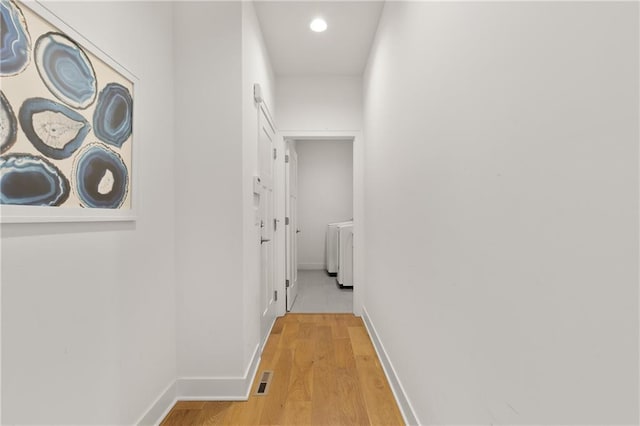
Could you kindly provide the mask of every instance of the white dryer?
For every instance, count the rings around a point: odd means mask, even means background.
[[[352,224],[352,221],[346,221],[344,222],[331,223],[327,225],[326,238],[326,269],[329,275],[336,276],[338,272],[338,229],[340,225],[348,224]]]

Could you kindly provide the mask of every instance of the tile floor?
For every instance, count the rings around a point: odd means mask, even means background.
[[[353,289],[349,288],[340,288],[336,281],[336,277],[329,276],[324,270],[298,270],[298,294],[291,311],[293,313],[353,313]]]

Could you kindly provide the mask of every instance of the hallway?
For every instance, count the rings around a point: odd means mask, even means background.
[[[195,401],[182,401],[177,403],[163,422],[162,426],[287,424],[292,425],[399,425],[404,423],[362,320],[350,314],[290,314],[277,319],[263,353],[256,380],[259,380],[265,370],[273,371],[272,381],[265,396],[254,396],[258,382],[254,381],[249,401],[236,402],[224,401],[215,402]]]
[[[276,1],[54,1],[0,0],[4,54],[0,59],[0,143],[0,425],[137,425],[264,424],[557,425],[640,425],[640,1]],[[327,224],[351,220],[354,224],[338,254],[353,254],[340,275],[352,276],[353,290],[340,290],[324,270],[335,258],[326,254]],[[276,371],[267,396],[252,396],[263,369]],[[323,18],[324,32],[312,25]]]

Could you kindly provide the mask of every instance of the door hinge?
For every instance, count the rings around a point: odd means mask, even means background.
[[[285,225],[289,225],[290,221],[289,217],[285,217]]]
[[[275,147],[273,150],[273,158],[274,160],[277,159],[277,150]]]
[[[274,218],[273,221],[274,231],[277,231],[277,224],[278,220]]]
[[[285,287],[288,288],[290,287],[290,281],[287,279],[285,283]]]
[[[289,155],[285,155],[285,163],[289,163]]]
[[[274,292],[274,301],[277,301],[278,299],[278,294],[277,290],[275,291]]]

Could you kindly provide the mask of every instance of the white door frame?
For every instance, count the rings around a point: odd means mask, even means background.
[[[362,131],[278,131],[276,138],[280,146],[284,146],[286,140],[351,140],[353,144],[353,207],[354,229],[354,269],[353,312],[357,317],[362,315],[363,298],[366,284],[366,278],[364,272],[364,256],[365,246],[364,223],[364,149]],[[278,299],[276,309],[279,316],[285,315],[286,311],[285,297]],[[281,280],[276,283],[279,294],[286,294],[285,281]],[[285,261],[278,262],[278,268],[281,272],[280,276],[285,276]],[[278,161],[278,167],[284,167],[284,161]],[[282,194],[284,186],[277,188]]]
[[[297,208],[297,185],[298,181],[297,164],[297,155],[294,141],[290,140],[285,142],[285,169],[286,171],[285,182],[285,263],[286,272],[285,283],[290,284],[286,289],[286,306],[287,312],[292,307],[297,295],[298,288],[297,269],[293,267],[292,263],[297,266],[297,235],[298,231]],[[296,190],[292,191],[292,182],[294,182],[293,187]],[[292,197],[296,199],[292,205]],[[291,192],[296,192],[293,196]]]

